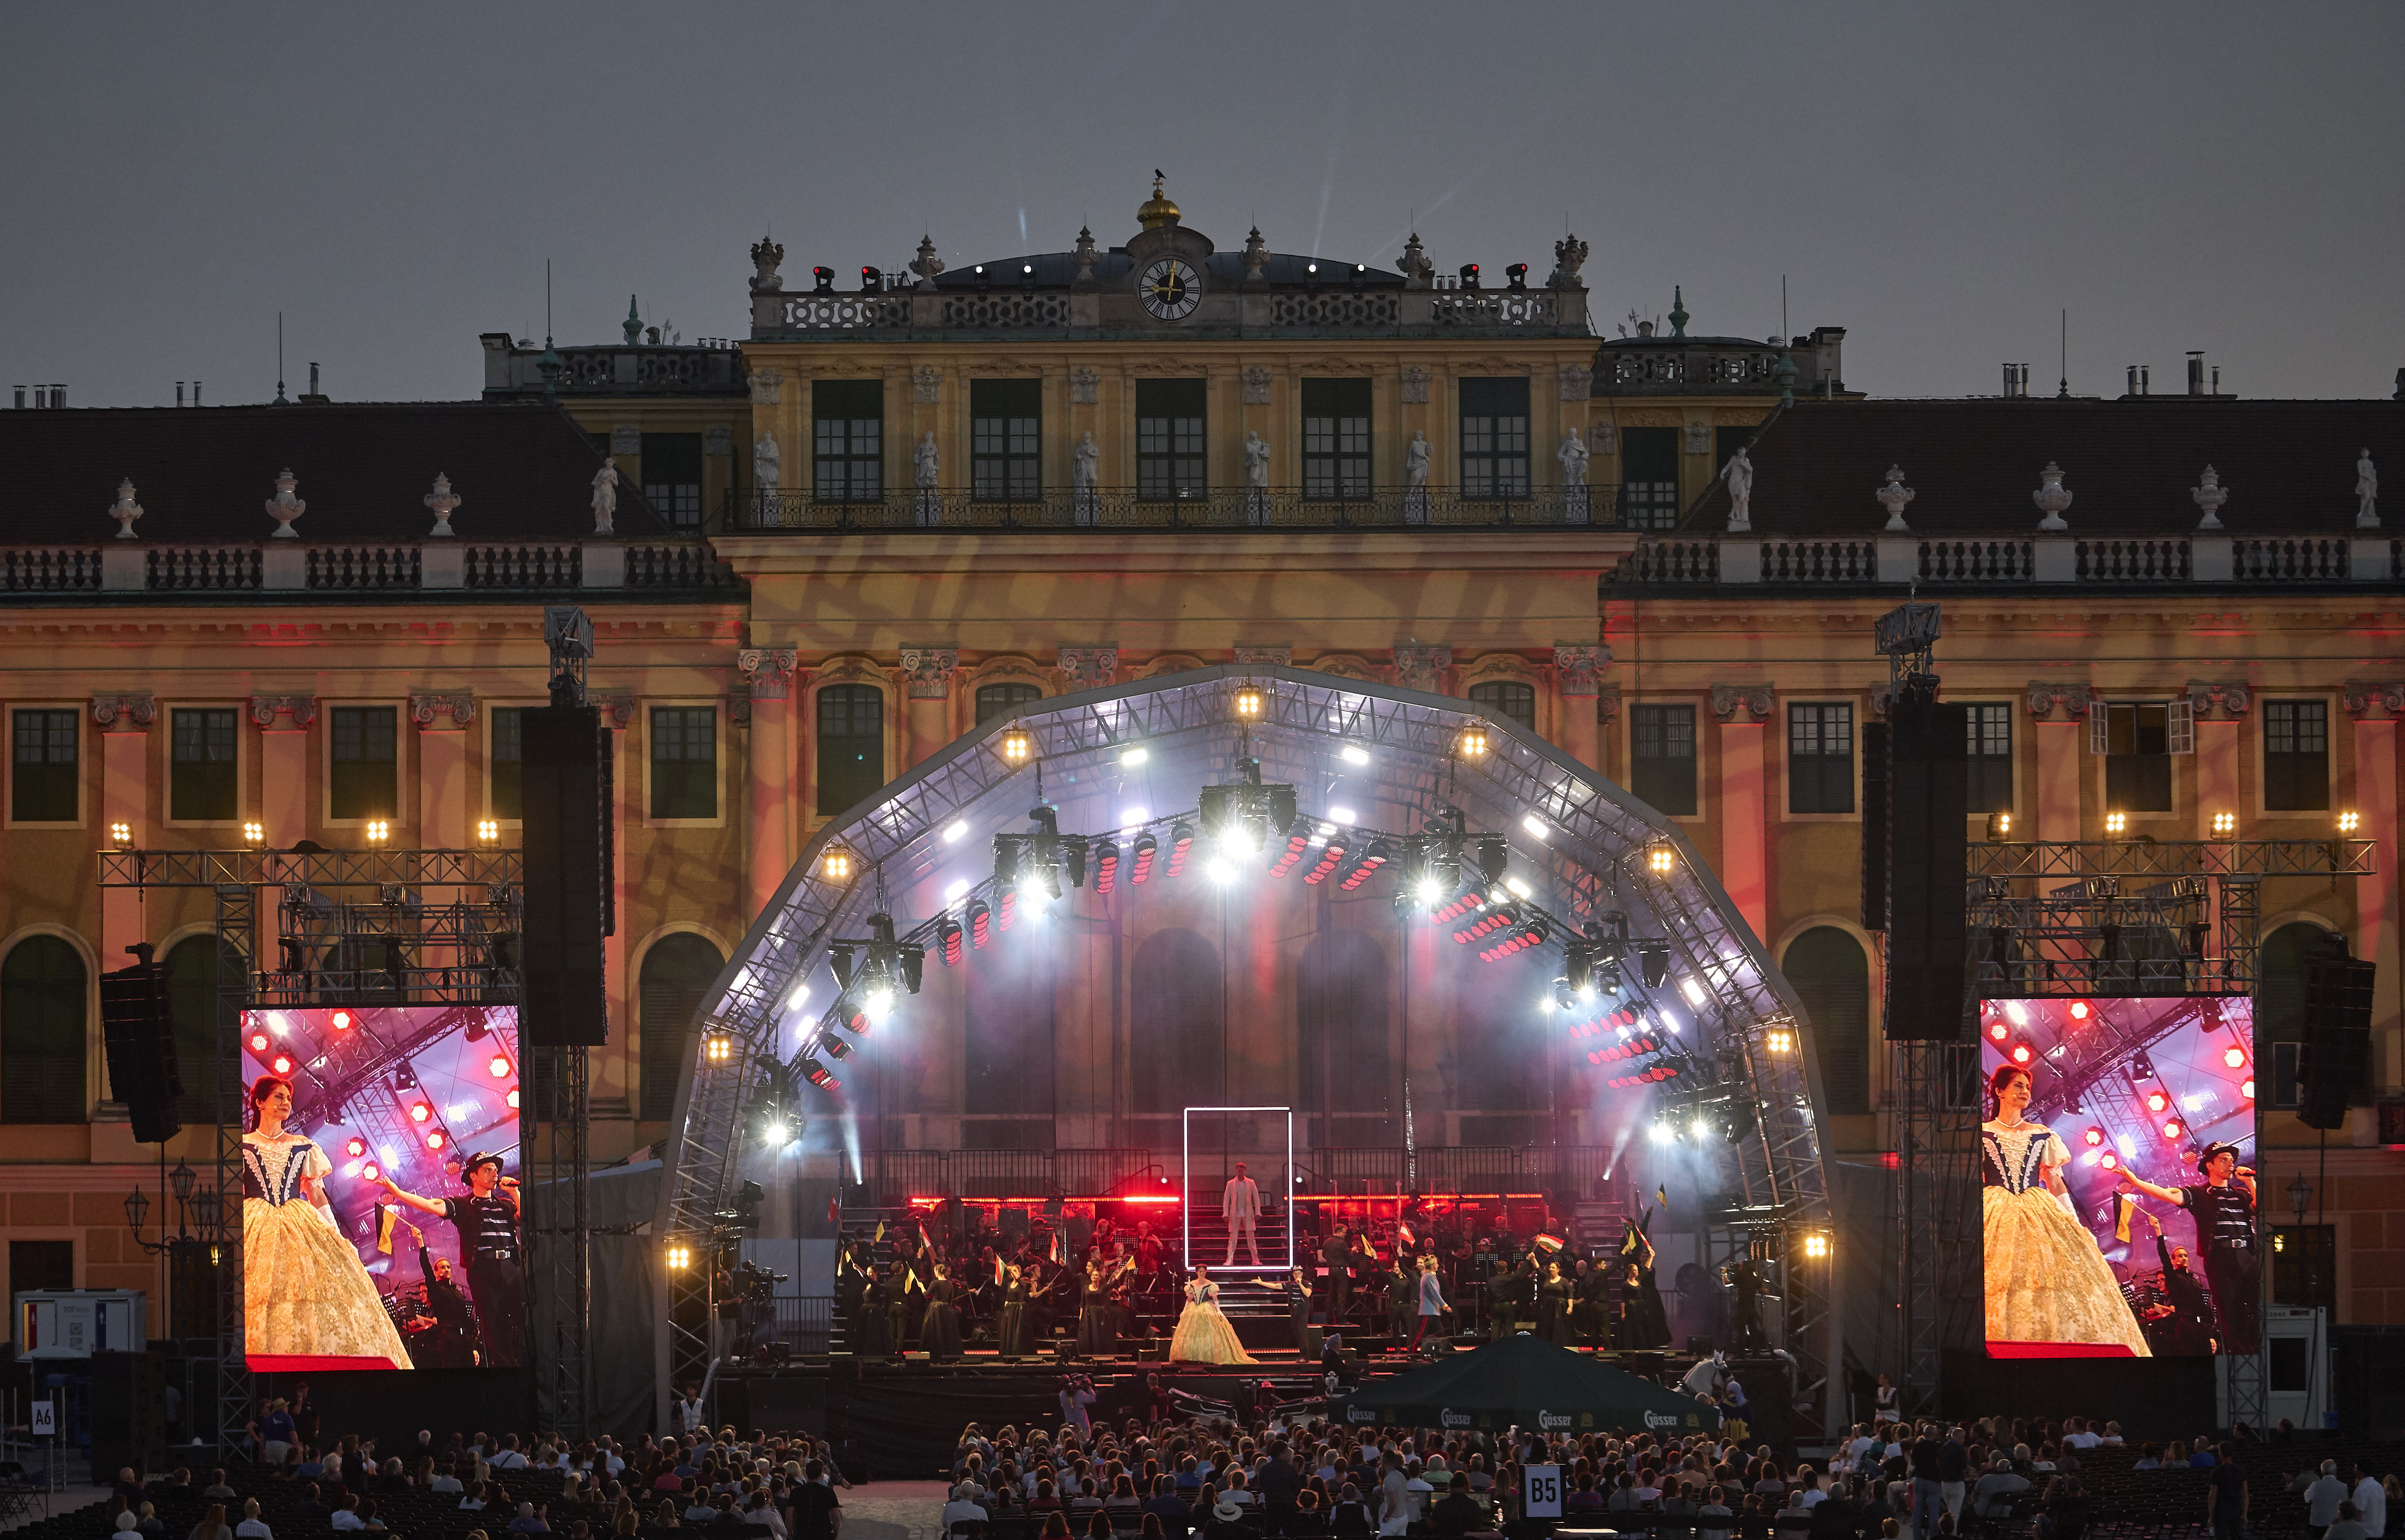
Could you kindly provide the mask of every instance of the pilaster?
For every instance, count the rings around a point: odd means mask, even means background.
[[[2342,696],[2354,724],[2354,810],[2358,814],[2358,835],[2373,841],[2371,874],[2355,879],[2356,906],[2353,956],[2378,964],[2371,1023],[2375,1049],[2374,1078],[2380,1085],[2394,1085],[2400,1067],[2399,1026],[2405,1022],[2405,983],[2399,980],[2398,866],[2398,723],[2405,715],[2405,681],[2347,681]]]
[[[1774,691],[1768,683],[1744,682],[1712,684],[1709,693],[1710,707],[1719,723],[1720,818],[1722,836],[1721,880],[1731,900],[1759,939],[1767,940],[1767,797],[1765,727],[1774,711]]]
[[[468,779],[467,730],[475,721],[478,704],[471,692],[411,695],[410,714],[418,730],[416,759],[419,781],[417,842],[430,848],[468,848],[471,803]]]
[[[944,647],[908,647],[901,651],[901,670],[905,681],[907,766],[916,766],[942,749],[951,740],[951,689],[958,670],[958,649]]]
[[[2081,779],[2087,749],[2086,721],[2090,687],[2085,683],[2036,680],[2030,685],[2026,701],[2035,727],[2033,746],[2036,757],[2037,813],[2036,837],[2043,841],[2075,841],[2081,837]]]
[[[789,694],[797,668],[797,652],[792,649],[743,649],[738,652],[738,665],[747,683],[750,725],[746,758],[747,883],[750,911],[756,914],[770,903],[791,864],[792,717]]]
[[[250,702],[250,718],[260,734],[261,793],[260,815],[266,847],[286,851],[306,836],[312,824],[308,768],[309,744],[317,708],[314,695],[252,695]]]
[[[2244,724],[2251,703],[2251,690],[2245,682],[2189,682],[2187,690],[2196,728],[2196,755],[2198,777],[2197,838],[2212,838],[2214,816],[2228,812],[2243,819],[2247,809],[2243,805],[2240,763]]]
[[[1610,663],[1609,648],[1586,644],[1558,644],[1554,650],[1554,670],[1558,705],[1556,740],[1562,749],[1579,763],[1600,773],[1598,712],[1595,706],[1601,685],[1599,670]]]
[[[604,940],[606,1007],[610,1017],[609,1048],[592,1057],[591,1109],[595,1118],[626,1119],[632,1116],[633,1063],[640,1047],[635,1039],[634,982],[629,965],[628,949],[632,910],[628,832],[633,825],[640,788],[622,753],[626,729],[635,718],[637,703],[630,694],[598,698],[602,721],[611,728],[612,847],[615,855],[612,875],[615,926]]]
[[[148,843],[150,728],[158,717],[155,698],[148,693],[91,696],[90,712],[102,738],[104,769],[99,830],[104,840],[113,838],[112,826],[125,823],[135,845]],[[131,889],[104,889],[99,967],[105,972],[129,964],[124,948],[144,941],[144,916],[140,894]]]

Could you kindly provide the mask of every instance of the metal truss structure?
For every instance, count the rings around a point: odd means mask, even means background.
[[[2361,877],[2376,870],[2371,840],[2012,842],[1971,845],[1967,860],[1969,946],[1964,1022],[1974,1020],[1980,1000],[2004,998],[2197,997],[2251,996],[2257,987],[2261,881],[2267,876]],[[1927,1410],[1936,1403],[1944,1351],[1979,1350],[1984,1328],[1976,1215],[1979,1049],[1966,1026],[1962,1041],[1893,1043],[1904,1302],[1905,1394],[1909,1407]],[[2102,1073],[2191,1019],[2173,1012],[2141,1033],[2102,1029],[2068,1047],[2047,1096],[2064,1109]],[[2267,1385],[2258,1344],[2256,1353],[2229,1355],[2234,1417],[2259,1425]]]
[[[254,1407],[244,1342],[242,1213],[242,1016],[246,1010],[353,1005],[516,1005],[522,992],[511,946],[519,931],[523,863],[516,850],[386,850],[320,851],[111,849],[100,853],[101,888],[204,889],[214,896],[218,974],[216,1050],[196,1085],[214,1113],[215,1182],[229,1234],[218,1242],[216,1402],[209,1425],[221,1456],[241,1448]],[[401,1043],[359,1043],[305,1069],[318,1094],[336,1103],[416,1045],[415,1037]],[[274,935],[260,933],[263,913],[276,919]],[[582,1149],[582,1118],[575,1127],[575,1148]]]
[[[1229,665],[1056,697],[968,735],[820,830],[718,978],[700,1015],[700,1050],[682,1065],[654,1235],[695,1256],[719,1233],[733,1195],[749,1098],[769,1068],[797,1061],[829,1023],[794,1000],[841,936],[866,933],[866,917],[882,907],[905,932],[934,922],[954,901],[940,890],[955,839],[1019,831],[1029,806],[1048,799],[1062,831],[1122,828],[1104,791],[1121,750],[1141,743],[1153,758],[1221,771],[1254,757],[1265,781],[1295,785],[1304,816],[1322,817],[1316,791],[1342,774],[1397,820],[1451,819],[1510,842],[1511,869],[1531,885],[1533,903],[1581,927],[1616,912],[1667,956],[1665,998],[1694,1021],[1689,1058],[1720,1072],[1753,1110],[1729,1151],[1731,1207],[1709,1223],[1771,1241],[1772,1264],[1789,1296],[1789,1347],[1799,1362],[1797,1394],[1837,1401],[1841,1386],[1826,1266],[1804,1266],[1805,1238],[1831,1236],[1816,1056],[1798,1001],[1678,825],[1513,722],[1488,718],[1459,699],[1284,666]],[[711,1361],[704,1303],[708,1267],[671,1270],[668,1385],[704,1379]],[[1464,732],[1483,732],[1485,752],[1463,753]],[[1006,738],[1024,758],[1006,760]]]

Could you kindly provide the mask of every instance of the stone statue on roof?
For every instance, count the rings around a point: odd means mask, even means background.
[[[1076,489],[1081,492],[1091,492],[1096,485],[1099,454],[1099,448],[1090,429],[1076,447],[1074,453],[1073,479]]]
[[[1586,483],[1590,453],[1576,428],[1571,428],[1556,454],[1562,469],[1562,484],[1566,487],[1583,487]]]
[[[756,491],[763,495],[774,495],[780,490],[781,476],[781,453],[778,441],[772,433],[764,432],[753,446],[753,479]]]
[[[1722,471],[1731,498],[1727,527],[1728,532],[1745,532],[1750,530],[1750,496],[1755,474],[1747,449],[1740,445]]]
[[[619,473],[613,462],[605,460],[592,481],[591,506],[595,520],[594,533],[604,535],[614,533],[613,523]]]
[[[2356,464],[2357,479],[2355,490],[2359,502],[2356,526],[2364,530],[2381,527],[2376,509],[2378,483],[2376,468],[2369,450],[2366,446],[2361,451]]]
[[[108,511],[109,515],[118,522],[120,527],[116,538],[120,539],[138,539],[134,525],[144,515],[144,510],[135,499],[135,488],[129,478],[122,478],[118,492],[118,500]]]
[[[1254,431],[1247,430],[1244,446],[1244,454],[1247,486],[1254,489],[1264,489],[1268,483],[1268,470],[1271,455],[1270,445]]]
[[[921,489],[932,489],[937,486],[939,470],[939,452],[933,430],[925,432],[913,453],[915,484]]]

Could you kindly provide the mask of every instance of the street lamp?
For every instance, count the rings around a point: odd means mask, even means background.
[[[2297,1224],[2301,1225],[2313,1197],[2313,1187],[2300,1173],[2293,1178],[2286,1190],[2292,1211]]]

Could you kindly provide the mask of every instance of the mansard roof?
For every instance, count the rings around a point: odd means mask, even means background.
[[[2229,536],[2342,535],[2356,529],[2357,461],[2364,450],[2405,487],[2405,400],[2256,400],[2168,396],[2117,399],[1996,398],[1941,400],[1797,401],[1769,418],[1751,441],[1751,529],[1768,538],[1866,539],[1881,530],[1887,511],[1874,497],[1893,464],[1916,495],[1904,512],[1914,535],[1940,539],[2033,534],[2042,515],[2031,498],[2050,463],[2074,499],[2063,514],[2071,538],[2173,536],[2196,530],[2202,513],[2191,495],[2209,464],[2229,495],[2218,515]],[[1730,509],[1726,480],[1719,480],[1684,514],[1681,527],[1699,535],[1724,532]],[[2383,524],[2391,531],[2405,522],[2405,492],[2398,492]]]
[[[983,263],[949,267],[935,279],[936,289],[976,291],[981,283],[999,290],[1032,283],[1037,289],[1067,289],[1077,276],[1075,252],[1063,251],[995,259]],[[1261,276],[1271,287],[1335,289],[1354,287],[1358,264],[1357,286],[1367,289],[1399,290],[1405,287],[1404,275],[1398,270],[1297,254],[1267,252]],[[1242,251],[1217,250],[1202,260],[1206,279],[1228,287],[1242,285],[1248,276]],[[1134,263],[1124,245],[1096,253],[1091,273],[1097,285],[1125,284]]]
[[[294,526],[305,540],[415,539],[426,536],[434,519],[423,501],[438,474],[447,476],[459,504],[453,520],[463,539],[575,539],[592,535],[591,483],[603,460],[593,438],[554,403],[433,402],[0,412],[0,458],[12,483],[11,544],[88,544],[114,537],[116,527],[106,511],[128,479],[144,511],[136,531],[144,542],[250,542],[268,538],[277,526],[261,506],[275,495],[277,475],[288,468],[308,508]],[[619,535],[654,539],[670,533],[633,483],[620,482],[613,523]]]

